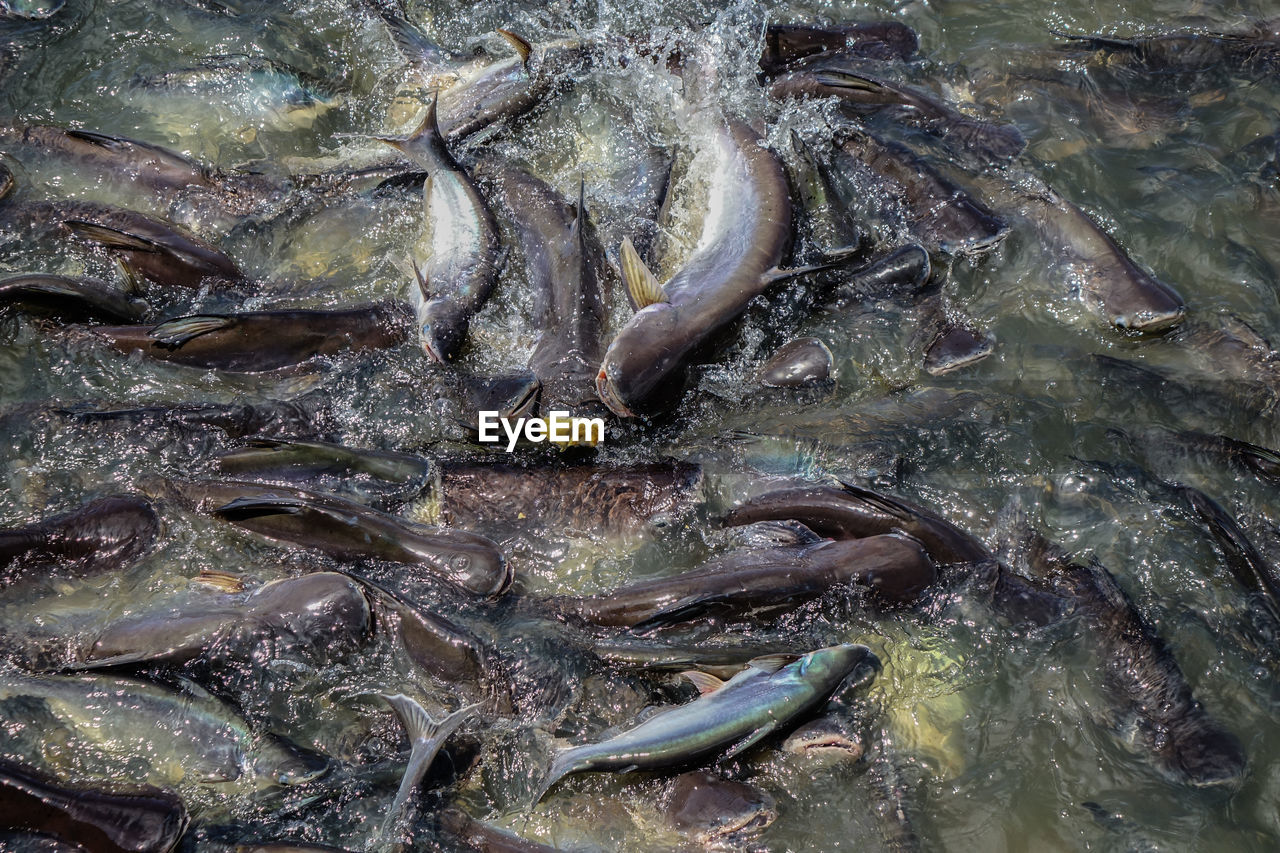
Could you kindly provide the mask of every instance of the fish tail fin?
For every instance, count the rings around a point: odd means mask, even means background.
[[[538,805],[550,790],[565,776],[570,772],[573,761],[572,749],[559,753],[553,760],[549,768],[539,784],[529,806],[530,812]]]
[[[364,0],[364,5],[380,18],[385,26],[397,50],[406,62],[419,65],[437,65],[448,58],[447,52],[426,35],[421,29],[408,20],[400,5],[382,0]]]
[[[410,799],[445,740],[473,715],[479,704],[469,705],[451,713],[438,721],[434,721],[418,701],[403,694],[379,694],[395,711],[410,738],[411,750],[409,759],[400,787],[382,826],[382,839],[388,843],[402,824],[405,811]]]

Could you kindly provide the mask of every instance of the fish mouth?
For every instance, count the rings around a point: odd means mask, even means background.
[[[438,364],[445,364],[445,359],[439,349],[439,345],[435,340],[428,336],[423,336],[422,341],[423,348],[432,361]]]
[[[612,411],[621,417],[636,417],[635,413],[628,408],[621,400],[614,389],[612,381],[608,376],[606,368],[602,366],[597,376],[596,383],[597,392],[602,402]]]

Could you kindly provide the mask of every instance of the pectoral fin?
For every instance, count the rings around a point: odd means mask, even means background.
[[[771,285],[781,281],[807,274],[837,268],[860,259],[862,255],[861,248],[856,245],[830,251],[826,260],[816,263],[789,269],[774,268],[765,274],[764,279],[767,284]]]
[[[193,339],[205,334],[226,329],[236,324],[235,318],[223,315],[192,315],[162,322],[149,331],[148,335],[158,343],[172,347],[179,347]]]
[[[743,740],[733,746],[723,755],[721,760],[725,761],[729,760],[758,743],[761,740],[776,731],[779,725],[779,721],[770,721]]]
[[[153,242],[137,236],[93,222],[75,219],[66,219],[63,223],[74,232],[100,243],[111,249],[156,253],[164,251],[164,248]]]
[[[640,257],[629,238],[624,237],[620,250],[620,269],[632,307],[638,311],[653,304],[669,301],[656,277],[648,268]]]
[[[306,507],[305,502],[295,498],[269,497],[250,497],[238,498],[213,510],[213,514],[228,520],[245,520],[258,517],[275,515],[298,514]]]
[[[229,573],[213,570],[203,569],[192,582],[211,587],[222,592],[233,594],[243,592],[246,586],[243,578]]]

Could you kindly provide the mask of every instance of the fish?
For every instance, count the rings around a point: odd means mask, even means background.
[[[821,340],[811,337],[793,339],[776,350],[759,369],[758,377],[761,384],[768,387],[783,388],[803,387],[828,383],[834,379],[834,361],[831,351]]]
[[[500,28],[497,32],[512,50],[512,55],[495,60],[487,56],[468,62],[440,46],[407,18],[402,10],[382,0],[365,0],[363,5],[372,10],[385,24],[397,50],[415,73],[409,78],[439,99],[439,123],[443,140],[458,142],[498,122],[519,117],[541,102],[561,80],[580,72],[594,53],[594,46],[576,38],[554,39],[535,45],[510,30]]]
[[[851,484],[839,486],[800,486],[769,491],[741,503],[727,513],[724,519],[725,526],[736,526],[765,521],[795,520],[821,535],[839,540],[882,535],[900,531],[922,544],[931,559],[939,565],[986,563],[994,559],[990,551],[980,540],[927,509]]]
[[[465,341],[471,319],[487,299],[495,286],[501,263],[501,246],[496,222],[473,180],[451,155],[439,130],[435,99],[421,125],[408,139],[379,138],[404,153],[429,172],[423,187],[424,232],[416,244],[414,265],[417,282],[415,298],[420,339],[425,351],[438,363],[454,359]]]
[[[242,446],[218,454],[214,461],[219,472],[238,479],[259,479],[292,482],[318,482],[323,490],[354,493],[358,498],[381,497],[402,502],[417,496],[428,487],[434,468],[428,460],[415,455],[347,446],[328,442],[306,440],[255,437],[245,441]]]
[[[311,128],[319,118],[343,103],[344,95],[327,83],[283,63],[263,58],[243,55],[206,56],[198,65],[135,77],[129,84],[137,102],[151,95],[169,99],[187,99],[204,110],[205,114],[248,122],[253,127],[281,131]],[[166,114],[173,111],[174,106],[165,106]]]
[[[231,481],[168,481],[160,487],[182,504],[268,538],[312,548],[344,561],[372,559],[422,565],[435,575],[475,595],[490,597],[500,595],[513,581],[512,569],[492,540],[476,534],[421,525],[329,495],[288,487]]]
[[[276,580],[247,591],[242,580],[218,573],[204,572],[194,580],[199,586],[193,595],[176,596],[147,605],[141,613],[109,623],[93,635],[84,652],[68,663],[68,669],[86,670],[146,662],[183,663],[209,654],[215,646],[220,657],[244,659],[264,641],[270,642],[275,655],[291,643],[331,655],[360,646],[373,630],[371,606],[360,586],[347,576],[332,572],[317,572],[299,577]]]
[[[835,161],[835,167],[869,175],[878,187],[901,205],[906,227],[916,241],[932,253],[975,255],[993,250],[1010,233],[1008,224],[976,198],[937,171],[922,158],[901,144],[883,140],[866,131],[849,126],[841,128],[834,141],[843,156]]]
[[[0,205],[0,226],[45,241],[64,241],[68,235],[78,236],[116,256],[131,276],[163,286],[196,289],[207,283],[241,283],[245,278],[233,260],[212,244],[178,226],[138,212],[89,201],[31,201]]]
[[[560,849],[523,838],[480,821],[476,820],[458,808],[450,806],[439,811],[436,817],[440,834],[457,840],[471,850],[480,850],[486,853],[553,853]]]
[[[0,149],[28,167],[38,161],[51,161],[60,169],[72,168],[80,175],[125,192],[141,192],[172,207],[199,199],[211,201],[227,217],[244,216],[269,210],[285,196],[287,187],[280,179],[242,169],[223,170],[210,167],[165,147],[140,140],[94,130],[38,125],[0,125]]]
[[[765,29],[764,46],[759,63],[761,70],[768,75],[778,74],[798,61],[812,55],[835,53],[885,61],[899,60],[906,61],[912,58],[918,50],[919,40],[917,33],[906,25],[895,21],[877,21],[839,24],[829,26],[801,24],[768,24]]]
[[[0,711],[10,720],[29,720],[32,706],[43,708],[60,731],[66,745],[48,769],[75,774],[77,778],[102,776],[109,765],[109,779],[191,793],[204,786],[247,793],[282,786],[294,786],[317,779],[329,770],[329,761],[304,753],[283,740],[256,732],[223,702],[191,685],[182,693],[141,680],[103,676],[34,676],[6,673],[0,676]],[[3,757],[11,759],[18,742],[10,741]]]
[[[769,86],[770,95],[780,99],[837,97],[844,111],[859,116],[887,110],[899,121],[919,128],[971,156],[984,167],[1014,158],[1025,148],[1026,140],[1016,126],[996,124],[967,115],[928,92],[889,80],[867,63],[828,60],[819,55],[818,61],[806,61],[798,68],[774,79]]]
[[[584,186],[580,180],[577,204],[571,207],[544,181],[508,163],[486,158],[479,162],[473,174],[493,185],[502,204],[512,212],[526,257],[528,279],[534,292],[534,320],[540,334],[528,365],[540,382],[539,411],[545,414],[553,410],[568,411],[572,416],[595,417],[607,413],[596,392],[594,378],[603,352],[602,337],[606,309],[601,286],[607,268],[603,250],[587,217]]]
[[[411,747],[410,757],[398,791],[381,827],[378,844],[380,849],[384,849],[403,837],[410,818],[410,800],[434,758],[449,736],[474,715],[478,705],[466,706],[445,716],[438,722],[434,721],[418,701],[403,694],[387,695],[382,693],[382,698],[392,707],[408,734]]]
[[[13,309],[52,316],[64,321],[76,322],[91,321],[126,323],[139,323],[150,310],[144,301],[100,279],[89,277],[72,277],[39,273],[26,273],[0,279],[0,310]]]
[[[714,157],[712,191],[697,248],[682,268],[662,286],[626,240],[621,251],[622,275],[637,312],[608,346],[597,376],[598,397],[620,417],[634,417],[639,413],[654,413],[670,408],[683,390],[685,366],[694,353],[736,318],[753,299],[786,275],[778,269],[791,234],[791,202],[785,174],[777,158],[761,144],[753,131],[740,120],[716,121],[706,145]]]
[[[1032,176],[1019,174],[1017,185],[998,179],[972,173],[966,178],[975,183],[988,198],[1023,217],[1035,230],[1065,276],[1069,287],[1077,293],[1088,310],[1111,326],[1125,332],[1156,334],[1176,327],[1184,320],[1187,309],[1185,301],[1176,289],[1140,267],[1094,219],[1041,180]]]
[[[922,246],[911,244],[885,252],[874,257],[866,264],[849,272],[834,291],[834,301],[838,303],[851,302],[860,303],[870,299],[917,295],[928,285],[932,277],[933,269],[928,251]]]
[[[249,436],[296,435],[324,435],[329,431],[328,412],[313,398],[290,401],[268,401],[252,403],[183,403],[122,408],[111,408],[99,403],[87,403],[55,410],[56,414],[69,423],[87,426],[116,426],[124,429],[135,428],[140,433],[150,434],[157,430],[197,433],[218,430],[231,439],[241,439]]]
[[[1221,504],[1199,489],[1182,484],[1171,484],[1171,488],[1188,504],[1206,526],[1222,550],[1231,573],[1245,589],[1258,593],[1273,616],[1280,621],[1280,578],[1274,565],[1261,554],[1237,521]]]
[[[320,356],[334,356],[346,351],[391,348],[408,338],[410,309],[400,302],[385,302],[344,309],[322,310],[287,310],[183,316],[155,324],[83,327],[80,331],[89,338],[104,341],[115,350],[127,354],[138,352],[149,358],[197,368],[251,373],[292,367]]]
[[[641,769],[655,769],[692,763],[716,754],[723,761],[742,753],[773,733],[780,733],[821,706],[847,680],[881,668],[880,662],[866,645],[845,644],[820,649],[798,657],[782,655],[755,659],[746,669],[726,682],[698,672],[689,676],[703,694],[698,699],[660,713],[606,741],[569,748],[556,754],[532,802],[539,803],[556,783],[568,775],[586,771],[629,771]]]
[[[865,736],[856,720],[846,710],[833,710],[796,729],[782,744],[783,751],[803,758],[806,763],[817,765],[826,765],[857,762],[866,752]]]
[[[1176,660],[1153,626],[1143,617],[1109,571],[1095,561],[1086,566],[1076,563],[1061,549],[1035,534],[1028,559],[1037,579],[1071,604],[1067,615],[1080,621],[1079,638],[1094,651],[1100,683],[1114,704],[1111,710],[1113,729],[1129,727],[1158,770],[1179,783],[1200,787],[1236,784],[1247,770],[1247,758],[1239,739],[1220,724],[1195,697]]]
[[[994,342],[990,335],[975,327],[972,322],[961,319],[955,322],[944,318],[934,336],[926,348],[923,366],[926,372],[934,376],[944,375],[972,365],[984,359],[994,351]]]
[[[190,822],[187,810],[178,796],[155,789],[137,789],[126,792],[64,785],[25,765],[0,760],[0,827],[49,835],[90,853],[167,853],[178,844]]]
[[[439,467],[439,484],[433,498],[440,520],[453,526],[468,528],[536,522],[552,529],[589,535],[631,534],[675,528],[690,517],[703,496],[703,476],[700,466],[677,462],[627,466],[576,464],[526,466],[442,461]]]
[[[874,600],[885,606],[911,604],[938,577],[934,566],[919,543],[902,535],[884,535],[848,541],[821,541],[813,545],[780,547],[730,554],[701,568],[668,578],[646,581],[594,596],[555,600],[556,607],[585,621],[599,625],[644,629],[686,622],[706,616],[791,609],[842,584],[854,583],[866,587]]]
[[[740,843],[763,832],[777,819],[779,812],[776,801],[768,792],[753,785],[731,780],[704,770],[695,770],[676,776],[661,806],[663,815],[670,824],[695,843],[714,846]]]
[[[56,563],[58,571],[81,577],[112,570],[131,563],[148,551],[161,529],[160,519],[150,502],[138,495],[117,495],[95,499],[68,513],[54,516],[24,527],[0,530],[0,581],[9,582],[48,563]]]
[[[1105,55],[1103,61],[1109,65],[1121,64],[1158,75],[1195,74],[1216,70],[1229,70],[1258,77],[1273,75],[1280,67],[1280,37],[1274,20],[1256,22],[1240,30],[1224,32],[1202,32],[1186,30],[1135,36],[1129,38],[1088,34],[1077,35],[1055,31],[1055,35],[1068,39],[1067,49],[1074,51],[1084,48]]]

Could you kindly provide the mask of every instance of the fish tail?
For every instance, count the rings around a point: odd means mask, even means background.
[[[402,825],[408,802],[445,740],[471,716],[480,704],[469,705],[454,712],[437,722],[433,720],[419,702],[403,694],[389,695],[382,694],[382,698],[389,703],[403,724],[411,743],[410,757],[400,786],[382,827],[381,835],[384,842],[389,843]]]
[[[571,771],[574,758],[572,750],[562,752],[556,756],[547,772],[544,776],[530,804],[530,810],[537,806],[550,790],[565,776]]]

